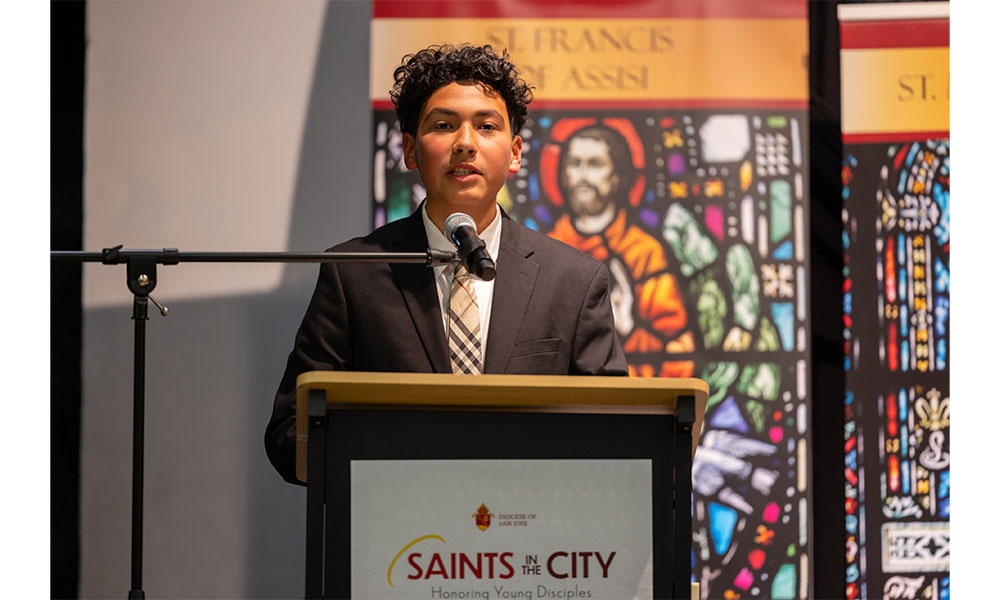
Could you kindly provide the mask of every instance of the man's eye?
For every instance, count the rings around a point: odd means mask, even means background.
[[[485,123],[481,125],[482,130],[483,129],[490,130],[490,131],[495,130],[497,129],[496,125],[495,125],[491,123]]]
[[[434,124],[434,128],[437,129],[450,129],[451,127],[450,123],[444,122],[439,122]]]

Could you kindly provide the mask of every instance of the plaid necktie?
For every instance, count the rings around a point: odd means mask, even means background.
[[[479,311],[472,280],[469,273],[464,265],[457,264],[450,291],[449,308],[449,347],[453,373],[478,375],[482,373],[482,363],[480,333]]]

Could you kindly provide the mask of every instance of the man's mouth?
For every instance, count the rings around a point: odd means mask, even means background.
[[[449,174],[457,176],[463,176],[475,174],[478,174],[478,171],[470,168],[464,167],[457,167],[450,170]]]

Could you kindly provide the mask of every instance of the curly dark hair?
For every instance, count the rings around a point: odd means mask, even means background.
[[[404,56],[401,65],[394,70],[394,85],[390,93],[402,131],[415,136],[421,110],[429,97],[439,88],[457,81],[476,81],[489,86],[499,94],[505,102],[513,135],[517,135],[526,120],[527,106],[533,98],[532,86],[525,81],[505,50],[498,54],[491,45],[476,46],[468,44],[459,45],[443,44],[430,46],[415,53]]]

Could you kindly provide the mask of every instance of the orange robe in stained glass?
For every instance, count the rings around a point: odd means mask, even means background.
[[[611,224],[601,233],[590,235],[580,234],[572,224],[572,216],[566,213],[560,217],[548,235],[583,251],[604,262],[616,257],[625,266],[632,280],[633,314],[635,325],[622,342],[626,354],[654,352],[694,352],[694,336],[688,328],[688,317],[676,276],[668,271],[668,261],[662,243],[635,225],[628,223],[626,211],[620,210]],[[634,376],[660,376],[691,377],[694,369],[693,361],[666,361],[659,365],[635,364],[630,360],[630,374]]]

